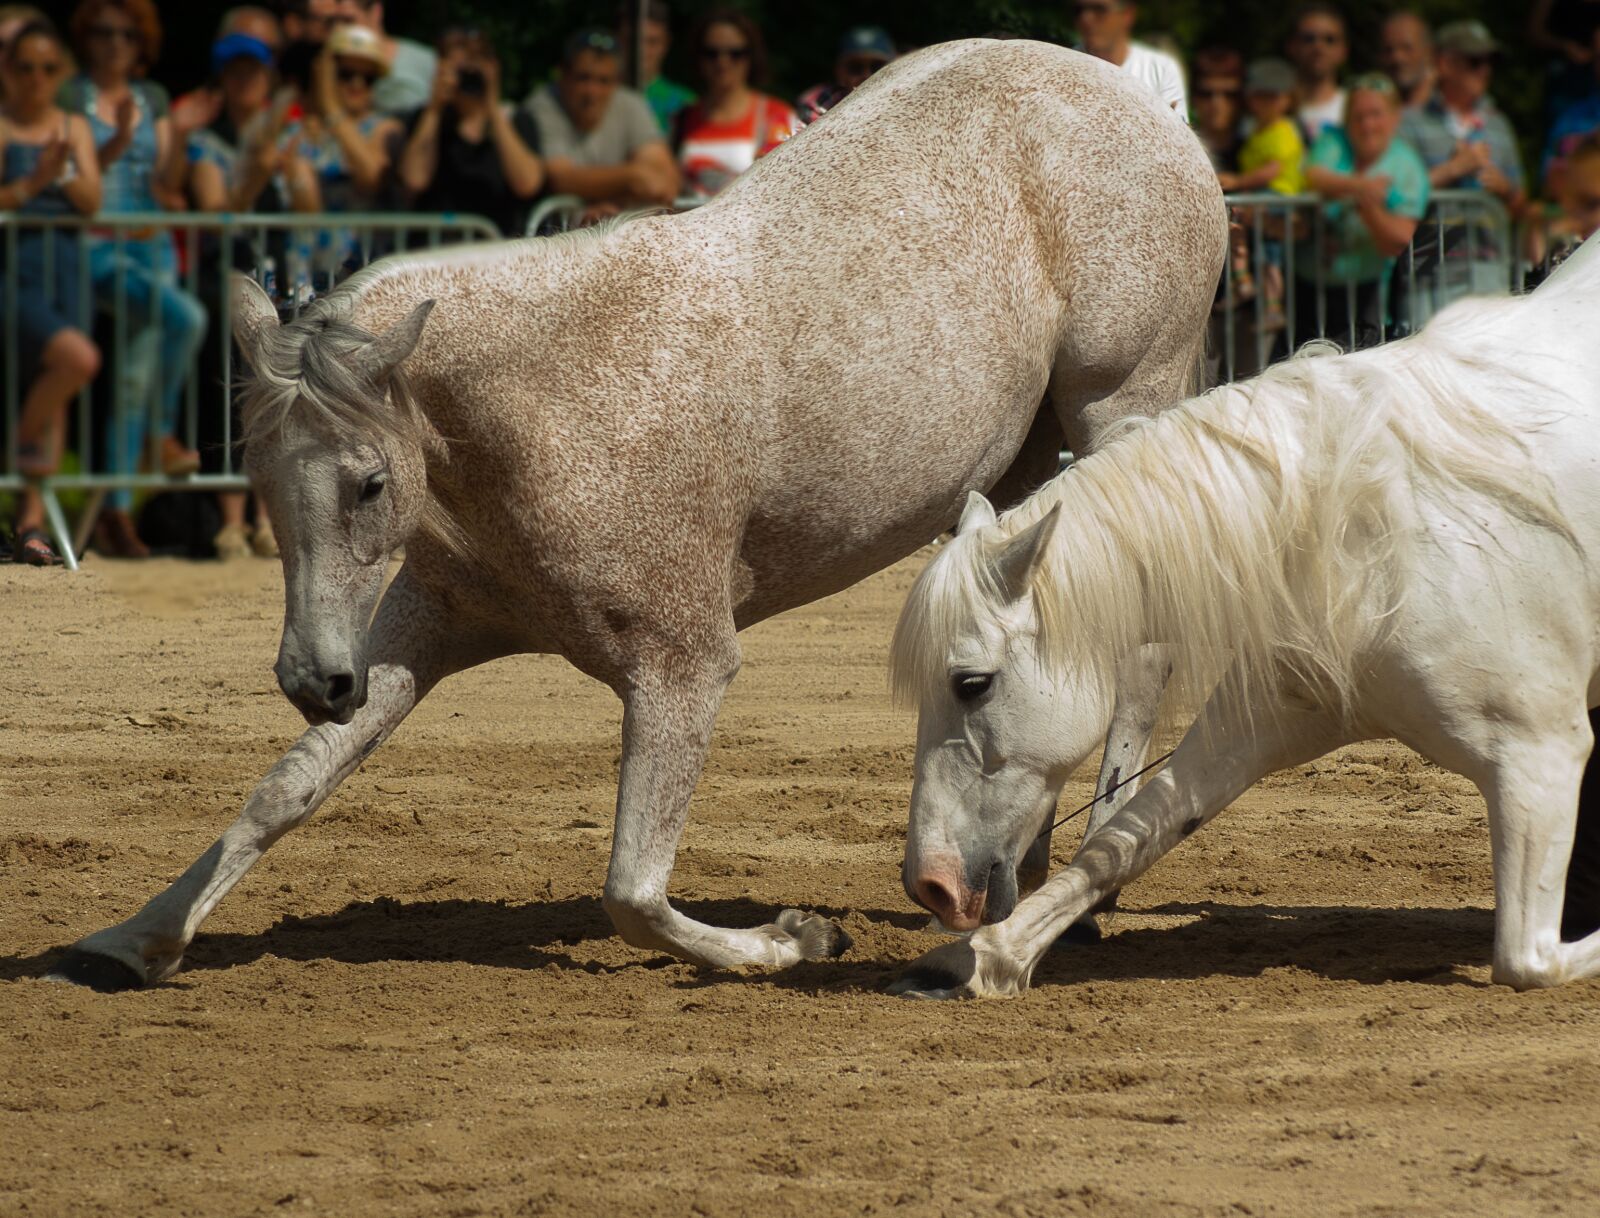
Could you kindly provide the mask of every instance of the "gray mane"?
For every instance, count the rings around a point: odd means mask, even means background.
[[[360,292],[346,287],[313,303],[297,319],[262,333],[254,363],[238,385],[247,464],[250,445],[268,442],[286,428],[306,428],[337,444],[368,442],[380,447],[413,446],[421,449],[427,468],[427,496],[418,518],[418,533],[461,561],[478,562],[481,549],[438,476],[444,442],[426,419],[402,367],[394,368],[379,386],[354,370],[352,356],[377,336],[351,321]]]
[[[351,355],[378,337],[353,322],[356,293],[341,291],[315,301],[296,319],[263,333],[254,363],[238,385],[244,445],[268,438],[292,423],[330,432],[335,440],[369,439],[411,445],[422,443],[426,425],[403,370],[396,367],[383,386],[375,386],[351,369]]]

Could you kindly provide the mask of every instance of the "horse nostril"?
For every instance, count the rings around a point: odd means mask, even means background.
[[[949,916],[957,912],[957,897],[945,884],[936,879],[924,877],[916,882],[912,893],[913,897],[919,904],[944,920],[948,920]]]
[[[326,678],[326,701],[329,706],[336,706],[349,698],[354,690],[354,678],[352,673],[335,673]]]

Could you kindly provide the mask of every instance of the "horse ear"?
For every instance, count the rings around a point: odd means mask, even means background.
[[[352,367],[357,373],[375,384],[385,381],[398,365],[410,355],[420,338],[435,301],[430,299],[421,302],[400,322],[355,352],[351,357]]]
[[[985,496],[976,491],[970,490],[957,527],[957,535],[997,523],[997,515],[992,505]]]
[[[236,271],[230,275],[230,291],[233,333],[246,361],[253,367],[258,367],[258,354],[265,337],[279,326],[279,317],[270,297],[251,277]]]
[[[1039,521],[1009,540],[1001,550],[990,560],[993,573],[1008,603],[1020,600],[1030,589],[1033,576],[1053,535],[1060,513],[1060,504],[1056,503]]]

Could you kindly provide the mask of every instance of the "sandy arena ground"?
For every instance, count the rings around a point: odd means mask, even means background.
[[[609,844],[620,712],[611,694],[552,658],[509,660],[447,682],[310,824],[281,843],[208,922],[177,979],[150,992],[107,997],[36,979],[61,944],[129,914],[208,845],[301,725],[270,679],[282,606],[277,565],[92,565],[82,574],[0,570],[11,661],[0,680],[0,1038],[0,1215],[659,1215],[1001,1214],[1006,1215],[1590,1215],[1600,1212],[1600,983],[1520,996],[1487,984],[1492,899],[1484,809],[1472,788],[1394,745],[1360,747],[1266,782],[1128,892],[1112,938],[1094,948],[1057,948],[1023,1001],[931,1005],[885,997],[880,988],[934,940],[897,884],[914,724],[886,703],[885,644],[917,560],[746,635],[744,669],[725,708],[673,882],[674,899],[703,919],[753,925],[787,904],[826,909],[855,937],[847,958],[774,976],[705,975],[614,940],[598,900]],[[1068,789],[1074,804],[1089,794],[1090,772]]]

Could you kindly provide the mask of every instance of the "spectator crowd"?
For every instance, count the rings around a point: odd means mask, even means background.
[[[764,32],[744,11],[722,8],[681,29],[666,3],[622,3],[612,26],[572,31],[546,77],[524,92],[506,78],[493,41],[477,28],[446,27],[428,45],[387,27],[382,0],[289,0],[228,10],[213,37],[207,83],[173,98],[161,87],[163,19],[179,19],[179,5],[151,0],[78,0],[67,12],[0,4],[0,210],[17,218],[0,260],[16,294],[0,294],[0,333],[15,332],[15,430],[6,440],[10,467],[34,479],[61,467],[72,402],[92,383],[110,405],[76,446],[109,473],[194,474],[205,460],[179,422],[191,378],[219,385],[224,363],[205,338],[219,315],[224,266],[276,267],[278,291],[293,308],[371,255],[357,231],[360,213],[405,211],[483,215],[504,234],[524,233],[539,201],[572,197],[571,219],[583,223],[638,207],[687,206],[711,196],[901,53],[888,32],[873,25],[842,31],[830,76],[790,100],[771,92]],[[1138,9],[1123,0],[1069,0],[1080,48],[1128,72],[1197,132],[1252,241],[1236,240],[1224,312],[1249,304],[1258,338],[1284,330],[1289,318],[1328,317],[1334,339],[1356,345],[1402,331],[1396,260],[1471,290],[1474,261],[1498,252],[1479,219],[1436,223],[1438,191],[1479,192],[1534,234],[1518,255],[1536,261],[1600,227],[1600,3],[1535,0],[1527,23],[1528,52],[1549,58],[1549,116],[1538,165],[1526,173],[1518,134],[1492,98],[1503,47],[1481,22],[1464,19],[1434,30],[1418,11],[1393,11],[1365,52],[1375,70],[1350,74],[1351,32],[1338,4],[1312,0],[1292,13],[1279,56],[1250,60],[1230,45],[1201,46],[1185,65],[1168,39],[1135,37]],[[183,222],[77,232],[25,222],[30,217],[112,217],[156,212],[351,215],[318,234],[315,260],[291,244],[243,251],[174,239]],[[276,554],[270,522],[233,494],[220,496],[211,542],[222,557]],[[126,489],[104,496],[93,542],[107,556],[147,555]],[[17,494],[13,557],[37,565],[57,561],[36,489]],[[663,74],[674,36],[686,39],[693,86]],[[104,357],[115,314],[115,360]]]

